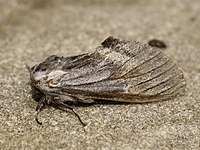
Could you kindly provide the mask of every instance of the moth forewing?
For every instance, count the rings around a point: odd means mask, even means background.
[[[70,57],[59,57],[54,55],[47,58],[46,60],[30,69],[32,86],[38,90],[43,96],[37,105],[49,105],[64,110],[63,108],[71,109],[78,117],[81,122],[80,117],[74,112],[72,107],[67,104],[69,101],[75,104],[80,103],[92,103],[96,102],[96,99],[100,100],[117,101],[137,103],[140,103],[167,99],[179,93],[185,86],[185,82],[182,71],[178,67],[171,59],[158,50],[151,47],[145,44],[142,44],[138,42],[126,41],[111,37],[109,37],[99,45],[93,53],[89,53]]]

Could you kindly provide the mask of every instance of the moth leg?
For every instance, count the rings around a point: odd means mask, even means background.
[[[57,101],[52,101],[51,105],[55,108],[65,111],[68,111],[68,109],[72,111],[75,116],[79,119],[80,123],[84,126],[86,126],[86,124],[82,121],[80,117],[73,109],[73,107],[68,105],[64,103],[60,100],[55,100]]]
[[[45,108],[45,99],[46,99],[44,95],[39,101],[36,107],[35,119],[38,124],[42,125],[42,123],[38,120],[38,116],[41,111]]]

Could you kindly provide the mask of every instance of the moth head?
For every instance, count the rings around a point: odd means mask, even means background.
[[[62,64],[62,59],[64,58],[60,57],[56,56],[57,55],[54,55],[50,56],[44,61],[39,64],[36,65],[30,68],[29,66],[30,77],[31,75],[31,81],[34,82],[38,82],[43,78],[49,73],[53,70],[56,70],[61,68]]]
[[[34,67],[31,68],[30,66],[26,64],[26,68],[27,68],[30,74],[31,83],[32,95],[33,99],[37,101],[39,101],[42,97],[44,95],[37,87],[38,82],[39,81],[35,80],[33,73],[33,69]]]

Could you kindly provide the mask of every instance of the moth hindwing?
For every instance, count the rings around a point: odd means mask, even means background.
[[[48,105],[65,111],[69,109],[78,117],[82,124],[84,124],[78,115],[74,112],[71,104],[75,105],[79,103],[94,103],[99,100],[139,103],[162,100],[167,99],[177,94],[185,88],[185,82],[182,71],[178,67],[171,59],[158,50],[145,44],[133,41],[124,41],[113,37],[109,37],[99,45],[94,52],[82,54],[77,56],[67,57],[61,57],[53,55],[47,58],[47,59],[31,68],[28,67],[30,73],[31,83],[33,91],[33,97],[38,103],[36,110],[36,119],[38,123],[37,116],[44,106]]]

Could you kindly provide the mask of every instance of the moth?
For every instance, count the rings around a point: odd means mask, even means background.
[[[162,48],[166,48],[167,47],[165,43],[162,41],[157,39],[153,39],[149,41],[148,44],[153,47]]]
[[[42,62],[32,67],[27,66],[30,73],[30,77],[33,96],[38,103],[36,109],[36,113],[35,118],[38,123],[41,124],[38,120],[38,114],[45,106],[49,106],[66,111],[71,110],[78,118],[81,123],[85,125],[77,113],[73,109],[76,104],[83,103],[92,104],[98,101],[112,101],[132,103],[143,103],[168,99],[176,95],[184,90],[186,83],[182,72],[176,64],[167,56],[157,49],[142,43],[134,41],[127,41],[112,37],[108,37],[96,48],[94,52],[81,54],[81,55],[66,57],[61,57],[54,55],[51,56]]]

